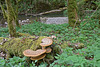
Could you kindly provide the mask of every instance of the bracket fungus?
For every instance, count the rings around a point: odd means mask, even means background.
[[[42,39],[42,43],[40,44],[42,47],[42,49],[37,49],[39,50],[34,51],[30,49],[25,50],[23,53],[25,56],[30,57],[32,57],[29,59],[34,60],[38,60],[42,59],[47,55],[44,53],[49,53],[53,50],[49,47],[45,49],[45,47],[52,45],[53,42],[52,39],[47,37],[47,38]]]
[[[23,54],[28,57],[36,57],[41,55],[45,53],[47,51],[45,50],[39,49],[35,51],[31,50],[32,49],[28,49],[24,51]]]
[[[47,48],[46,49],[46,53],[49,53],[53,50],[49,47]]]
[[[45,47],[52,45],[53,42],[52,39],[48,38],[44,38],[43,40],[42,38],[42,43],[40,44],[42,47],[42,49],[45,49]]]

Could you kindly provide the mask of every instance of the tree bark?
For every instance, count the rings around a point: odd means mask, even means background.
[[[78,25],[79,21],[78,20],[77,8],[78,9],[77,7],[76,0],[68,0],[68,13],[69,25],[73,27],[77,25]]]
[[[7,20],[9,29],[10,37],[16,37],[16,30],[14,20],[13,16],[14,18],[13,9],[14,8],[12,8],[10,0],[5,0],[7,8],[7,13],[8,11],[7,16]]]

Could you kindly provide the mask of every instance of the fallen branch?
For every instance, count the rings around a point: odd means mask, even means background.
[[[67,9],[67,7],[65,7],[57,9],[44,12],[37,14],[29,14],[29,13],[25,15],[27,15],[37,16],[47,14],[55,12],[59,12]],[[21,13],[19,14],[23,14],[25,13]]]

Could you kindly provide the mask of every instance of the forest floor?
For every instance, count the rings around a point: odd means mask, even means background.
[[[59,25],[53,24],[46,24],[37,22],[30,24],[22,25],[22,27],[20,28],[16,28],[17,32],[24,33],[28,33],[32,35],[43,36],[51,36],[53,35],[57,37],[54,42],[54,44],[59,45],[64,49],[64,52],[60,55],[56,56],[55,64],[53,64],[50,66],[54,65],[56,67],[55,65],[62,65],[64,62],[65,64],[64,66],[68,66],[69,64],[66,64],[67,61],[68,63],[71,62],[66,60],[71,60],[72,60],[72,63],[69,63],[72,65],[79,63],[80,60],[82,60],[82,64],[80,65],[83,65],[87,63],[88,63],[88,66],[92,66],[96,63],[93,62],[99,63],[100,61],[99,55],[100,56],[98,52],[100,52],[100,30],[98,22],[99,21],[95,22],[90,23],[92,22],[86,23],[86,20],[85,22],[84,20],[83,22],[81,22],[80,26],[76,28],[68,27],[68,24],[64,23],[66,24],[57,24]],[[9,35],[8,28],[0,28],[0,37],[9,37]],[[76,44],[80,43],[84,44],[82,48],[77,48],[74,46],[79,46],[74,44]],[[75,62],[77,63],[74,63],[77,58],[80,58]],[[84,25],[84,22],[85,23],[87,24]],[[73,60],[71,58],[75,58]],[[63,63],[59,62],[62,61]],[[64,58],[65,60],[63,60]]]

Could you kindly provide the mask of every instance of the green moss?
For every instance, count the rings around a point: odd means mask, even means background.
[[[66,49],[64,48],[68,47],[68,43],[70,42],[64,42],[61,46],[62,49]]]
[[[35,50],[38,48],[41,48],[40,45],[42,39],[46,37],[44,35],[43,37],[39,37],[37,41],[36,39],[35,43],[32,43],[32,46],[30,48],[30,49]]]
[[[13,57],[13,55],[21,57],[23,56],[23,51],[27,49],[30,49],[35,50],[42,47],[40,45],[42,39],[46,37],[44,36],[42,36],[37,39],[36,38],[35,36],[33,36],[29,37],[17,38],[11,38],[13,39],[0,37],[0,42],[3,42],[3,39],[7,39],[7,41],[5,41],[1,46],[0,44],[0,49],[1,49],[9,54],[9,56],[12,55]]]
[[[18,31],[17,35],[22,37],[23,36],[27,37],[28,36],[32,37],[31,36],[31,35],[27,33],[19,33]]]

